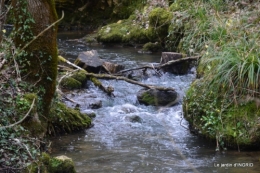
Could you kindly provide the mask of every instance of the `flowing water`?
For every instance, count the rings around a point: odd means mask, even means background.
[[[176,173],[207,173],[211,172],[216,173],[255,173],[260,172],[259,159],[260,152],[239,152],[231,150],[216,152],[214,143],[212,143],[192,134],[187,130],[188,124],[182,117],[182,112],[181,99],[184,95],[186,90],[194,78],[194,74],[189,74],[182,76],[178,76],[166,73],[159,77],[151,73],[141,79],[142,83],[174,87],[180,95],[180,101],[177,105],[169,107],[157,107],[140,105],[137,100],[136,93],[142,88],[122,81],[110,80],[101,82],[106,86],[111,86],[115,89],[114,93],[115,97],[109,97],[90,83],[87,83],[85,88],[68,95],[68,97],[76,101],[81,105],[80,109],[84,112],[89,112],[94,111],[97,116],[93,121],[94,127],[80,132],[59,137],[53,138],[53,155],[66,155],[74,160],[76,166],[76,170],[80,173]],[[108,61],[122,64],[129,68],[160,62],[160,54],[144,55],[138,54],[135,48],[88,46],[81,43],[69,42],[64,41],[68,38],[75,38],[81,35],[60,34],[59,45],[61,50],[66,53],[65,57],[73,61],[79,52],[93,49],[97,50],[101,57]],[[90,103],[101,102],[102,102],[102,108],[91,110],[88,108]],[[71,103],[67,102],[71,106],[75,106]]]

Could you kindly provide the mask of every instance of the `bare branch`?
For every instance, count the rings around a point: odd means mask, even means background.
[[[0,70],[1,70],[6,61],[6,59],[3,59],[1,63],[0,61]]]
[[[155,66],[152,64],[152,66],[146,66],[140,67],[129,69],[124,70],[117,72],[119,73],[123,73],[136,70],[151,68],[150,69],[158,70],[164,67],[175,64],[181,62],[186,61],[190,61],[197,60],[202,56],[191,56],[193,57],[188,57],[175,60],[169,61],[166,63],[161,65]]]
[[[157,67],[155,68],[163,68],[163,67],[178,63],[184,61],[197,60],[201,57],[199,56],[191,56],[193,57],[188,57],[175,60],[169,61],[168,62]]]
[[[86,73],[87,76],[93,77],[101,79],[110,79],[123,80],[129,83],[130,83],[144,87],[150,89],[155,89],[164,91],[175,90],[174,88],[161,87],[152,85],[145,84],[129,79],[125,77],[120,76],[116,76],[105,74],[98,74],[90,73]]]

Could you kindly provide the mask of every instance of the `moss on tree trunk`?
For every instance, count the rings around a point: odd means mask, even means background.
[[[57,44],[56,40],[57,32],[57,26],[55,25],[50,29],[45,32],[40,36],[35,39],[28,47],[26,47],[22,55],[18,59],[19,64],[22,71],[22,76],[24,78],[35,86],[37,86],[39,99],[39,103],[38,108],[41,114],[45,116],[48,116],[52,99],[54,96],[56,84],[57,68]],[[27,6],[21,8],[21,3],[24,3],[20,0],[13,0],[14,12],[15,18],[18,19],[15,23],[15,29],[17,33],[20,33],[19,29],[23,29],[22,33],[16,36],[15,44],[19,48],[23,48],[28,42],[53,23],[57,20],[57,16],[55,8],[54,0],[26,0]],[[30,22],[27,17],[29,16],[35,22]],[[24,12],[24,10],[28,12]]]

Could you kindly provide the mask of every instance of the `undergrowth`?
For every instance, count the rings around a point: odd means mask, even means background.
[[[181,14],[188,14],[188,18],[190,23],[186,25],[186,30],[183,38],[178,48],[188,54],[200,53],[202,57],[198,67],[198,77],[203,77],[199,80],[196,80],[187,93],[184,105],[184,112],[186,112],[186,117],[194,128],[205,136],[216,140],[217,144],[217,149],[229,147],[237,147],[239,150],[241,146],[257,146],[260,136],[258,126],[260,113],[258,108],[260,104],[259,98],[260,94],[259,83],[260,85],[260,61],[259,57],[260,53],[259,44],[259,22],[260,18],[259,13],[259,2],[243,1],[200,1],[192,3],[196,6],[188,9],[182,9]]]

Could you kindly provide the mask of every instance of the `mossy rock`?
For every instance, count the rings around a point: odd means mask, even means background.
[[[64,103],[58,102],[52,106],[50,114],[48,131],[50,135],[53,135],[63,133],[67,133],[80,130],[91,126],[91,118],[86,114],[80,112],[79,110],[70,108],[65,105]]]
[[[74,164],[72,160],[72,159],[69,158],[65,156],[60,156],[52,158],[51,157],[49,164],[49,169],[48,169],[50,173],[76,173]]]
[[[82,83],[81,82],[77,80],[72,77],[65,77],[67,78],[63,78],[60,84],[61,84],[62,88],[73,90],[74,89],[80,89],[82,87]]]
[[[71,158],[69,158],[66,156],[51,157],[46,153],[42,153],[41,157],[38,163],[35,163],[27,167],[27,169],[23,172],[26,173],[38,173],[38,171],[41,171],[43,173],[76,173],[75,166]]]
[[[108,25],[99,30],[97,37],[97,41],[99,42],[106,43],[121,43],[123,39],[123,36],[127,33],[129,29],[126,27],[125,27],[120,23],[114,23],[109,25]]]
[[[134,27],[133,25],[129,31],[129,34],[124,36],[123,39],[124,42],[135,43],[143,44],[150,41],[148,37],[147,36],[147,30],[141,26],[139,25],[135,25]]]
[[[147,31],[143,26],[136,24],[137,25],[133,25],[132,21],[128,20],[120,20],[119,22],[108,25],[100,29],[98,33],[97,38],[98,42],[107,43],[145,43],[149,41],[149,39],[147,36]]]
[[[146,105],[161,106],[167,106],[165,105],[171,106],[177,103],[178,99],[178,95],[177,92],[173,91],[162,91],[154,89],[142,89],[138,91],[137,96],[139,102]]]
[[[120,20],[119,22],[110,24],[103,27],[99,30],[97,37],[98,42],[107,43],[136,43],[143,44],[149,42],[165,42],[166,37],[168,34],[168,29],[169,25],[171,22],[172,16],[171,12],[164,8],[155,8],[148,14],[149,26],[148,28],[148,22],[144,21],[146,19],[142,19],[143,21],[137,21],[140,20],[136,15],[131,15],[128,19],[124,20]],[[142,8],[144,9],[143,5]]]
[[[171,22],[172,18],[172,13],[163,8],[161,8],[157,7],[159,8],[154,8],[150,13],[148,19],[149,17],[149,27],[147,33],[147,37],[151,40],[155,42],[156,41],[161,41],[165,39],[168,34],[168,28]]]
[[[142,50],[145,51],[158,52],[160,49],[161,51],[161,45],[157,42],[155,43],[149,42],[145,44],[144,43]]]
[[[86,83],[87,79],[86,72],[84,70],[80,70],[75,72],[70,76],[66,77],[61,80],[60,84],[62,88],[67,89],[73,90],[74,89],[79,89]]]
[[[249,101],[245,98],[238,98],[238,105],[230,104],[223,108],[225,102],[230,103],[224,99],[224,94],[216,93],[213,91],[207,91],[208,89],[202,79],[196,79],[188,90],[185,98],[183,104],[183,108],[184,116],[190,124],[191,130],[201,135],[210,139],[216,140],[216,136],[218,137],[219,143],[223,143],[223,147],[236,148],[239,146],[241,150],[241,148],[260,148],[259,141],[260,143],[260,130],[259,125],[260,109],[257,105],[256,101],[253,100]]]
[[[81,70],[79,71],[78,71],[71,76],[71,77],[80,82],[82,83],[80,84],[83,84],[87,81],[86,72],[82,70]]]

